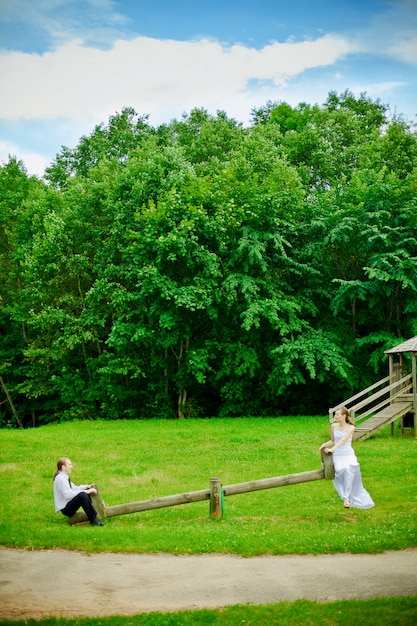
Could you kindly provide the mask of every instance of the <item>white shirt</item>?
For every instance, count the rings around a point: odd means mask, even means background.
[[[70,501],[79,493],[86,490],[89,486],[85,485],[78,486],[73,483],[70,486],[69,477],[64,471],[60,471],[54,479],[54,496],[55,512],[61,511],[67,504]]]

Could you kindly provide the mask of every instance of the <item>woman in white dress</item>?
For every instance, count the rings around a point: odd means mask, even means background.
[[[368,492],[364,489],[359,464],[352,446],[352,439],[355,428],[349,417],[349,412],[347,408],[342,406],[337,409],[335,413],[335,422],[331,426],[331,439],[323,444],[320,448],[327,454],[333,454],[333,462],[335,470],[335,476],[333,483],[336,490],[343,501],[345,509],[353,507],[361,509],[366,509],[374,507],[374,503]]]

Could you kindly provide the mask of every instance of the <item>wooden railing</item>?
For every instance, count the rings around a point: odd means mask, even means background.
[[[334,413],[339,406],[344,406],[349,409],[351,418],[355,423],[364,419],[396,401],[400,401],[403,396],[412,390],[412,374],[409,374],[404,377],[390,384],[387,384],[391,379],[389,375],[355,395],[342,402],[336,406],[329,409],[329,420],[334,421]],[[369,395],[371,391],[375,392]]]

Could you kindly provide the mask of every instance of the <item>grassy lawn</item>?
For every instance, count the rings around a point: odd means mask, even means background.
[[[403,437],[397,428],[392,439],[388,428],[369,440],[356,443],[355,447],[361,466],[364,484],[377,506],[367,511],[344,509],[330,481],[324,480],[227,497],[223,520],[209,519],[209,503],[205,501],[156,510],[109,518],[104,529],[93,529],[87,524],[69,526],[65,517],[53,512],[52,477],[58,457],[69,456],[74,464],[72,478],[75,483],[98,482],[106,506],[208,488],[210,477],[218,476],[224,485],[321,468],[319,446],[328,436],[329,427],[325,418],[298,417],[294,418],[159,421],[74,422],[21,431],[0,430],[0,545],[29,549],[61,548],[91,552],[103,551],[188,554],[218,552],[248,556],[264,554],[314,554],[338,552],[371,553],[417,546],[417,442],[409,429]]]
[[[245,556],[269,554],[373,553],[417,547],[417,441],[409,429],[402,435],[396,426],[393,439],[388,428],[366,441],[355,444],[365,486],[377,505],[369,511],[345,510],[330,481],[322,480],[225,498],[225,516],[220,520],[210,520],[208,501],[105,519],[105,528],[91,528],[87,523],[70,527],[63,515],[53,512],[52,477],[59,456],[69,456],[74,464],[72,478],[75,483],[97,482],[107,506],[208,488],[210,477],[218,476],[224,485],[318,469],[322,466],[318,447],[328,438],[329,427],[325,417],[258,418],[168,421],[71,422],[22,431],[0,430],[0,545],[28,549],[65,549],[92,552],[171,553],[176,554],[233,553]],[[353,620],[357,625],[414,624],[417,620],[417,599],[413,598],[383,598],[366,601],[319,603],[303,601],[265,606],[236,606],[225,609],[93,619],[65,619],[27,620],[13,624],[41,623],[45,626],[129,625],[238,624],[266,625],[279,624],[344,624]]]

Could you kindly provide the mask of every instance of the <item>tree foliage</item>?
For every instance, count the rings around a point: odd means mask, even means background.
[[[0,169],[0,370],[4,395],[0,397],[0,422],[4,425],[34,425],[65,419],[264,415],[325,412],[327,407],[386,373],[382,350],[416,333],[417,271],[417,143],[414,129],[401,118],[387,119],[385,106],[362,95],[356,99],[349,91],[331,94],[323,105],[271,103],[253,112],[252,124],[247,129],[221,111],[215,117],[200,109],[154,129],[130,107],[114,115],[71,150],[64,147],[46,172],[46,183],[27,175],[23,165],[12,159]]]

